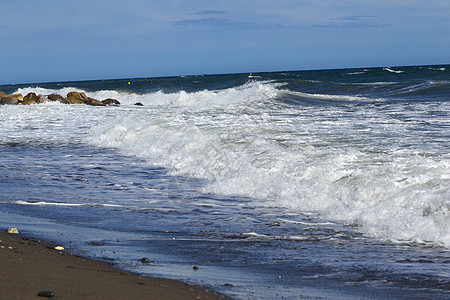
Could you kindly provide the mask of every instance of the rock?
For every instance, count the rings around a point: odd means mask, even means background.
[[[11,229],[10,227],[7,231],[7,233],[14,234],[18,234],[19,232],[17,228],[13,227]]]
[[[24,99],[22,94],[12,94],[5,96],[7,97],[14,100],[21,102],[24,100],[22,99]]]
[[[0,100],[0,105],[11,105],[18,104],[18,101],[15,100],[8,97],[1,97]]]
[[[142,103],[138,102],[133,105],[140,106],[144,106]]]
[[[50,297],[50,298],[55,296],[55,292],[50,290],[43,290],[39,292],[38,295],[40,297]]]
[[[221,286],[228,287],[233,287],[233,284],[227,283],[226,283]]]
[[[194,271],[195,270],[198,270],[200,268],[197,266],[193,266]]]
[[[47,96],[47,99],[51,101],[58,101],[63,102],[65,100],[64,97],[58,94],[51,94]]]
[[[107,105],[103,103],[103,102],[89,97],[88,99],[83,102],[86,104],[92,106],[105,106]]]
[[[70,92],[67,94],[67,98],[63,101],[63,103],[68,104],[84,104],[87,99],[88,101],[88,97],[82,92]]]
[[[0,91],[0,105],[10,104],[14,105],[21,104],[26,105],[43,103],[47,101],[47,99],[50,101],[58,101],[65,104],[86,104],[92,106],[117,106],[122,104],[118,100],[109,98],[101,101],[93,98],[88,97],[84,92],[79,92],[73,91],[68,93],[66,98],[58,94],[51,94],[46,97],[43,95],[37,95],[33,92],[28,93],[24,98],[21,94],[14,94],[6,95],[4,92]],[[134,105],[143,106],[143,104],[138,102]]]
[[[140,261],[142,263],[149,263],[153,262],[149,259],[145,257],[143,258],[141,258]]]
[[[62,103],[67,104],[84,104],[84,100],[83,102],[82,100],[71,97],[69,98],[67,98],[62,101]]]
[[[85,94],[84,92],[70,92],[67,94],[67,98],[75,98],[80,100],[84,100],[83,101],[88,99],[88,98]]]
[[[56,250],[61,251],[65,250],[63,249],[65,248],[61,246],[57,246],[53,248]]]
[[[109,98],[101,101],[103,102],[103,103],[108,106],[118,106],[122,104],[118,101],[119,100]]]
[[[23,99],[23,101],[21,101],[21,104],[28,105],[32,104],[36,104],[38,98],[36,94],[32,92],[30,93],[28,93]]]
[[[44,97],[45,96],[41,94],[37,96],[36,104],[37,102],[38,104],[46,102],[48,100]]]

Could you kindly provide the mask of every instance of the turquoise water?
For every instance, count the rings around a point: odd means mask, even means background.
[[[448,66],[406,67],[173,77],[34,84],[0,87],[6,93],[66,94],[74,89],[96,99],[115,98],[123,104],[118,107],[95,107],[50,103],[28,106],[0,106],[0,178],[2,226],[7,227],[12,223],[29,234],[46,236],[59,241],[73,251],[114,262],[124,268],[140,273],[186,280],[206,285],[238,299],[309,298],[446,298],[449,293],[449,199],[450,81]],[[155,262],[143,266],[137,261],[145,255]]]

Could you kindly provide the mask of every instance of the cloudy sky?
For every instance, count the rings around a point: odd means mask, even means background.
[[[444,0],[257,0],[89,0],[0,0],[0,84],[163,76],[197,74],[252,72],[357,67],[438,64],[450,64],[450,1]]]

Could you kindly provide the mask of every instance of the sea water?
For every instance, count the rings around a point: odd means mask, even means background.
[[[115,262],[120,267],[144,274],[179,279],[205,285],[238,299],[309,298],[447,298],[450,292],[450,214],[450,66],[420,66],[412,67],[325,70],[313,71],[171,77],[0,86],[5,93],[66,94],[70,91],[80,91],[95,99],[115,98],[122,106],[94,107],[51,102],[29,106],[0,106],[0,201],[2,225],[22,228],[30,234],[46,236],[65,244],[75,252]],[[149,257],[151,264],[139,263],[140,257]]]

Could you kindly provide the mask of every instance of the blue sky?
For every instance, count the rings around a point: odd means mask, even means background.
[[[279,0],[275,1],[257,0],[195,0],[191,1],[175,0],[108,0],[0,0],[0,84],[120,78],[146,77],[199,74],[300,70],[313,69],[450,63],[450,1],[446,0]]]

